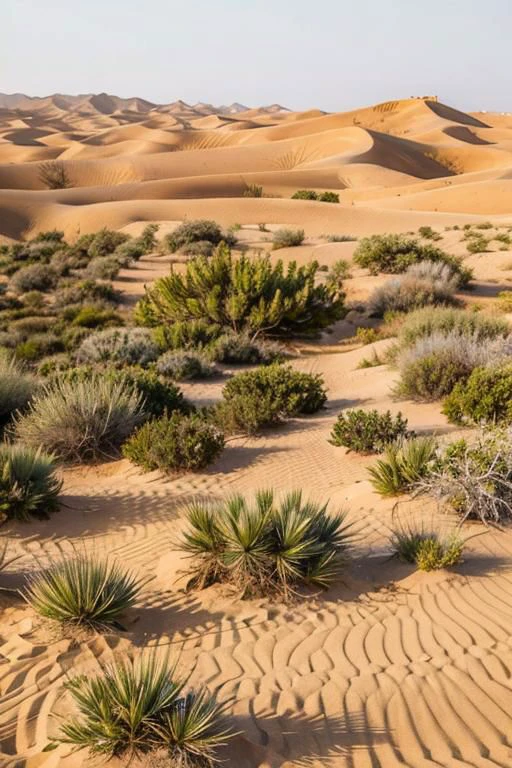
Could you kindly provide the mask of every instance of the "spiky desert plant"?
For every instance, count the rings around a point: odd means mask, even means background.
[[[13,430],[21,442],[31,447],[43,447],[64,461],[75,462],[115,456],[120,446],[145,417],[142,395],[124,380],[116,381],[94,372],[89,378],[74,381],[61,378],[48,385],[34,397],[26,414],[18,416]]]
[[[62,481],[57,477],[54,457],[43,453],[39,448],[35,449],[19,444],[1,444],[0,449],[0,512],[8,519],[27,520],[31,517],[45,518],[58,509],[59,505],[58,497],[62,486]]]
[[[0,573],[8,567],[12,563],[19,558],[20,555],[10,556],[9,551],[9,543],[5,540],[2,542],[0,542]]]
[[[0,354],[0,428],[4,426],[15,411],[24,409],[32,397],[35,393],[37,386],[36,380],[29,374],[25,372],[16,360],[6,354]]]
[[[74,557],[54,562],[50,567],[31,577],[24,593],[27,601],[37,613],[46,618],[65,624],[74,625],[96,630],[103,630],[113,627],[123,629],[118,620],[134,602],[143,582],[116,563],[80,554]]]
[[[72,186],[69,174],[64,163],[60,161],[46,161],[39,164],[39,179],[49,190],[62,189]]]
[[[273,491],[257,492],[252,506],[242,495],[237,495],[218,505],[195,503],[187,512],[188,527],[178,545],[191,559],[189,587],[202,588],[214,582],[228,583],[244,596],[278,594],[286,598],[298,584],[311,584],[325,589],[337,578],[345,561],[350,538],[349,527],[342,512],[330,517],[326,505],[303,501],[301,492],[288,493],[280,502],[275,500]]]
[[[93,755],[114,756],[128,756],[166,749],[174,765],[188,768],[213,765],[216,760],[216,750],[230,739],[233,733],[223,720],[224,709],[205,690],[183,694],[188,680],[175,677],[176,667],[170,666],[168,657],[158,659],[156,651],[144,653],[134,659],[119,660],[103,668],[101,674],[93,677],[82,675],[73,679],[66,685],[79,711],[79,715],[64,724],[57,742],[70,744],[77,750],[88,748]]]
[[[399,525],[392,532],[390,543],[394,556],[404,562],[415,564],[419,570],[428,571],[450,567],[457,564],[462,558],[464,542],[460,536],[454,533],[443,537],[438,531],[428,530],[423,526],[415,525]]]
[[[167,325],[179,322],[201,321],[235,331],[247,330],[254,337],[260,334],[273,335],[310,334],[326,327],[342,317],[344,296],[336,286],[315,284],[318,265],[316,261],[300,267],[291,261],[286,268],[281,260],[273,264],[268,254],[234,257],[226,246],[221,245],[211,258],[197,257],[188,262],[184,272],[177,272],[171,266],[171,274],[158,280],[151,286],[146,288],[146,297],[138,304],[136,313],[138,321],[146,325]]]
[[[369,468],[370,481],[377,492],[383,496],[392,496],[407,492],[422,478],[428,475],[433,465],[436,456],[437,442],[433,436],[420,436],[397,441],[386,446],[383,458],[378,460],[374,466]]]

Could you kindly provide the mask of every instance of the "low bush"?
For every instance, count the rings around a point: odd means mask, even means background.
[[[409,312],[427,305],[448,305],[456,302],[455,294],[458,286],[458,278],[450,265],[439,262],[420,262],[410,266],[404,274],[388,281],[383,285],[375,289],[368,300],[367,311],[370,316],[383,317],[386,312]]]
[[[155,341],[160,348],[165,350],[194,349],[206,347],[216,340],[222,334],[222,330],[219,325],[201,320],[192,320],[188,321],[180,321],[174,322],[168,325],[162,325],[156,326],[153,330],[153,337]],[[135,319],[141,321],[144,319],[140,317],[139,318],[136,311]]]
[[[71,312],[64,312],[64,319],[70,319],[73,327],[96,329],[111,326],[118,326],[122,324],[122,317],[116,312],[109,308],[105,308],[100,305],[89,305],[86,304],[73,307]]]
[[[398,332],[398,345],[401,349],[413,346],[417,340],[435,335],[440,336],[447,336],[451,334],[458,337],[470,337],[477,341],[488,341],[506,337],[512,332],[512,326],[503,318],[459,309],[445,308],[425,308],[414,312],[406,317]]]
[[[459,287],[466,285],[472,277],[471,271],[464,267],[461,260],[430,244],[422,244],[417,240],[400,235],[376,235],[361,239],[354,253],[354,261],[358,266],[369,269],[372,274],[385,273],[403,273],[413,264],[426,261],[448,264],[457,275]]]
[[[512,422],[512,362],[508,363],[475,368],[467,380],[458,382],[443,404],[443,411],[450,422],[458,424],[471,423],[481,424],[485,423]]]
[[[313,190],[298,190],[292,195],[291,199],[310,200],[314,200],[312,201],[318,200],[318,194]]]
[[[174,413],[143,424],[138,430],[123,446],[123,455],[147,471],[158,470],[165,472],[180,471],[196,471],[204,468],[217,459],[224,447],[224,435],[217,426],[208,422],[200,414],[185,415]]]
[[[243,192],[243,197],[248,198],[260,198],[264,197],[264,191],[261,185],[254,184],[246,185],[246,186]]]
[[[177,251],[184,246],[201,241],[206,241],[217,246],[220,242],[229,240],[229,236],[225,233],[223,233],[221,228],[215,221],[200,219],[184,222],[164,238],[164,246],[168,252],[173,253]]]
[[[385,446],[383,457],[377,461],[375,465],[369,468],[370,482],[378,493],[383,496],[393,496],[409,492],[419,480],[429,474],[434,464],[437,454],[437,442],[432,436],[421,436],[404,439],[400,439]]]
[[[4,427],[11,417],[15,412],[24,410],[35,393],[37,389],[37,385],[36,381],[30,374],[26,373],[17,361],[13,358],[5,354],[0,354],[0,429]]]
[[[300,246],[303,242],[305,237],[305,230],[283,229],[276,230],[273,234],[272,245],[273,250],[284,248]]]
[[[433,240],[437,240],[441,239],[441,235],[429,226],[421,226],[418,230],[418,234],[425,239]]]
[[[359,409],[343,411],[339,414],[331,433],[331,445],[347,447],[349,451],[365,454],[378,453],[382,452],[387,444],[408,434],[407,427],[407,420],[403,418],[400,412],[393,417],[390,411],[382,413],[376,410],[366,411]]]
[[[39,360],[45,356],[64,351],[64,345],[62,340],[54,334],[48,333],[42,333],[40,334],[34,334],[24,341],[16,345],[15,350],[15,356],[18,361],[33,362]]]
[[[214,360],[220,363],[235,364],[261,364],[265,365],[281,360],[286,356],[283,348],[278,344],[263,338],[253,339],[247,332],[231,332],[222,335],[210,344],[209,350]]]
[[[238,374],[228,381],[223,390],[223,401],[216,406],[215,418],[227,434],[242,433],[253,434],[263,427],[274,425],[285,419],[302,414],[313,414],[322,408],[327,399],[322,376],[296,371],[290,365],[274,364]]]
[[[179,253],[191,257],[197,257],[199,256],[208,258],[212,256],[215,248],[212,242],[206,241],[200,241],[194,242],[184,245],[179,249]]]
[[[114,280],[118,275],[121,268],[120,260],[115,256],[108,256],[95,258],[90,261],[85,272],[86,276],[91,279],[110,280]]]
[[[52,749],[60,743],[70,744],[74,750],[88,749],[91,754],[109,758],[120,757],[129,764],[139,754],[165,752],[170,765],[182,768],[209,768],[217,762],[217,749],[231,738],[231,732],[222,719],[224,710],[206,691],[184,693],[188,680],[175,678],[176,667],[170,667],[168,658],[158,659],[156,650],[151,650],[134,659],[128,658],[115,661],[112,665],[103,667],[100,675],[81,675],[71,679],[65,684],[80,713],[63,724],[59,736],[48,748]]]
[[[127,234],[115,230],[111,230],[107,228],[103,228],[91,236],[87,246],[87,252],[90,259],[100,258],[109,256],[114,253],[119,246],[130,239]]]
[[[401,526],[394,530],[391,539],[391,547],[394,555],[402,561],[416,565],[419,570],[430,571],[454,566],[461,561],[464,547],[464,542],[458,535],[454,534],[444,537],[433,531],[426,531],[423,527]]]
[[[59,505],[58,497],[63,483],[57,478],[55,463],[52,457],[39,450],[16,444],[0,444],[0,513],[5,518],[26,521],[32,517],[45,518],[58,509]]]
[[[179,546],[191,559],[189,587],[201,589],[215,582],[227,583],[244,597],[277,595],[287,598],[301,583],[326,588],[338,577],[346,559],[350,536],[344,514],[329,515],[325,506],[312,502],[304,502],[300,492],[293,492],[285,496],[280,503],[275,500],[273,491],[258,492],[251,506],[241,494],[217,505],[197,503],[190,507],[187,514],[188,527]]]
[[[78,555],[71,559],[65,559],[53,563],[50,567],[31,577],[24,592],[26,600],[39,615],[64,624],[96,630],[123,629],[119,622],[120,617],[132,606],[142,585],[142,581],[115,563],[82,555]]]
[[[158,373],[164,376],[178,381],[192,379],[202,379],[210,377],[217,373],[217,369],[205,353],[201,351],[171,350],[160,356],[156,362],[156,369]]]
[[[20,294],[35,290],[45,292],[52,290],[57,285],[57,276],[51,267],[41,264],[32,264],[18,270],[12,277],[10,281],[10,288],[16,293]]]
[[[331,191],[325,191],[318,196],[318,201],[322,202],[331,203],[340,203],[339,194]]]
[[[501,311],[505,313],[512,313],[512,290],[506,290],[498,293],[497,297],[498,301],[498,306]]]
[[[481,235],[477,235],[469,239],[466,246],[468,253],[474,254],[483,253],[487,251],[489,244],[489,240]]]
[[[78,363],[93,363],[104,362],[118,364],[134,364],[145,365],[156,360],[159,354],[158,346],[153,339],[151,330],[136,328],[109,328],[92,334],[83,341],[76,354]]]
[[[349,262],[343,259],[339,259],[332,265],[328,273],[327,278],[328,283],[335,286],[339,289],[341,289],[344,280],[350,278],[350,266]]]
[[[42,447],[64,461],[73,462],[103,458],[111,458],[117,454],[120,446],[145,417],[141,395],[124,381],[116,382],[96,373],[86,379],[76,381],[59,379],[45,386],[32,400],[26,413],[17,417],[15,423],[15,434],[22,443],[33,448]]]

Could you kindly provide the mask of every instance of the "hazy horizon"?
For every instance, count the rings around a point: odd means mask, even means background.
[[[343,111],[378,102],[423,95],[437,95],[441,101],[464,110],[512,111],[509,83],[512,55],[506,37],[512,9],[508,0],[491,0],[484,5],[474,0],[432,0],[427,4],[413,4],[406,0],[359,0],[357,6],[344,0],[325,0],[313,6],[308,0],[261,0],[252,7],[237,0],[193,0],[186,5],[174,0],[147,0],[143,6],[133,0],[91,0],[82,14],[63,0],[13,0],[8,8],[1,57],[1,92],[43,96],[59,93],[68,94],[107,93],[126,98],[137,96],[161,104],[181,99],[192,104],[201,101],[219,105],[239,101],[250,106],[278,103],[297,110],[315,107],[329,111]]]

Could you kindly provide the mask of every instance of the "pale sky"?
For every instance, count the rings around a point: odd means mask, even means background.
[[[466,110],[512,111],[512,0],[1,0],[0,91],[42,95],[58,92],[74,94],[106,91],[123,97],[138,96],[160,103],[183,99],[188,102],[205,101],[218,104],[238,101],[253,106],[279,102],[295,110],[316,107],[336,112],[391,99],[434,94],[447,104]]]

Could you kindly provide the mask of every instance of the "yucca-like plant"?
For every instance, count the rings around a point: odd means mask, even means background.
[[[233,257],[228,247],[222,243],[211,258],[197,257],[188,262],[184,273],[171,270],[171,274],[158,280],[150,287],[146,287],[146,296],[138,305],[136,312],[137,321],[144,325],[167,325],[179,322],[201,321],[238,332],[245,330],[254,337],[259,334],[272,335],[307,334],[325,328],[343,316],[343,294],[336,285],[316,284],[317,261],[301,267],[291,261],[286,268],[281,260],[274,264],[268,255],[257,255]]]
[[[7,519],[27,520],[31,517],[45,518],[58,509],[59,505],[58,497],[62,486],[62,481],[57,477],[55,462],[53,456],[45,454],[39,448],[35,449],[19,444],[0,444],[0,511]]]
[[[435,531],[428,531],[422,526],[399,526],[393,531],[390,542],[394,556],[404,562],[415,564],[420,570],[427,571],[449,567],[457,564],[462,558],[464,542],[455,532],[444,537]]]
[[[22,443],[31,447],[42,446],[64,461],[75,462],[110,457],[117,454],[119,447],[145,417],[142,394],[125,380],[115,380],[96,373],[87,378],[74,380],[61,378],[46,386],[33,400],[26,414],[18,416],[15,425],[15,434]]]
[[[252,506],[240,494],[216,506],[196,504],[189,508],[187,518],[188,525],[178,546],[191,557],[189,587],[202,588],[215,582],[228,583],[244,596],[278,594],[286,597],[298,584],[310,584],[326,589],[338,576],[345,561],[350,540],[350,532],[343,513],[330,516],[327,512],[327,506],[303,501],[301,492],[290,493],[279,503],[275,501],[273,491],[258,492]]]
[[[143,583],[141,579],[126,571],[116,563],[81,555],[53,563],[50,567],[31,577],[25,592],[25,596],[30,605],[43,617],[63,623],[99,630],[111,627],[122,628],[118,621],[119,617],[132,605]]]
[[[79,711],[79,715],[64,724],[57,742],[71,744],[77,750],[88,748],[91,753],[109,757],[167,750],[172,764],[184,768],[211,766],[216,760],[216,749],[226,743],[233,734],[223,719],[224,708],[205,692],[183,694],[186,681],[175,678],[175,668],[170,666],[167,658],[159,659],[155,651],[144,653],[135,659],[121,660],[104,667],[101,675],[93,677],[80,676],[66,684]]]
[[[9,548],[8,544],[6,540],[2,541],[4,542],[0,542],[0,573],[4,570],[13,562],[18,559],[19,556],[10,556],[9,552]]]
[[[36,391],[36,383],[35,379],[24,371],[16,360],[7,356],[7,354],[0,354],[0,427],[2,427],[7,423],[14,412],[25,408]]]
[[[405,493],[421,478],[425,477],[429,472],[436,457],[437,443],[433,436],[420,436],[394,442],[386,446],[383,458],[378,460],[374,466],[369,468],[370,481],[377,492],[383,496],[393,496]]]

